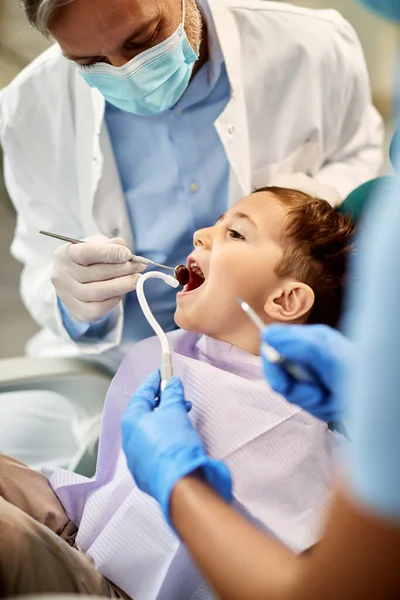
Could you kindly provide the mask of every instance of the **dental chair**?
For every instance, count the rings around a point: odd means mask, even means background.
[[[338,209],[339,213],[351,215],[352,219],[357,223],[359,222],[362,216],[377,196],[382,186],[388,185],[395,180],[393,176],[382,176],[384,177],[379,177],[365,183],[354,190],[343,202]]]
[[[16,406],[29,426],[29,409],[32,402],[32,411],[35,412],[35,401],[40,398],[41,414],[36,411],[34,416],[36,425],[41,418],[51,426],[46,428],[50,433],[49,445],[57,448],[58,444],[65,449],[65,455],[54,456],[56,464],[89,477],[93,475],[95,470],[102,411],[107,390],[113,375],[104,368],[95,363],[84,360],[68,358],[21,358],[0,359],[0,403],[3,403],[3,414],[7,414],[7,403],[12,406],[14,416]],[[0,449],[12,453],[7,446],[7,437],[12,445],[14,440],[22,448],[25,440],[15,440],[15,430],[7,436],[7,426],[3,421],[0,425],[4,429],[0,441]],[[63,426],[63,418],[68,427],[73,420],[74,438],[71,431],[66,431],[67,426]],[[32,427],[32,439],[26,441],[27,446],[34,446],[35,434]],[[51,427],[52,419],[59,425],[58,430],[52,432]],[[1,448],[1,443],[6,444],[6,448]],[[42,457],[38,456],[38,467]],[[17,398],[13,406],[13,398]]]

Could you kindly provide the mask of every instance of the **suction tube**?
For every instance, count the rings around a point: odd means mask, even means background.
[[[160,341],[162,350],[162,357],[160,373],[161,373],[161,393],[165,389],[167,382],[173,374],[170,346],[167,337],[165,333],[151,311],[145,296],[144,289],[144,284],[146,280],[153,278],[162,279],[165,283],[174,288],[176,288],[180,285],[177,279],[174,277],[158,271],[151,271],[141,275],[137,283],[136,290],[139,303],[144,315]]]

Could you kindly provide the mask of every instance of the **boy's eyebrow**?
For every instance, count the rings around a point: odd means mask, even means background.
[[[251,225],[257,229],[257,227],[256,223],[252,220],[250,216],[244,213],[239,212],[235,212],[235,217],[249,221]]]
[[[258,228],[257,227],[256,223],[252,220],[250,216],[244,213],[239,212],[235,212],[233,215],[234,217],[242,219],[245,219],[250,222],[250,224],[256,228]],[[226,213],[224,213],[217,219],[216,223],[221,222],[219,221],[223,220],[226,215]]]

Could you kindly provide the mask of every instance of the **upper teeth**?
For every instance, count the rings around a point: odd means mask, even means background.
[[[203,273],[201,269],[196,261],[193,261],[190,266],[191,270],[197,272],[195,273],[203,278],[205,278],[204,277]]]

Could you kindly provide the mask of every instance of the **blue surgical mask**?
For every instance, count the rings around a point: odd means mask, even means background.
[[[396,21],[400,21],[400,0],[359,0],[359,2],[374,11],[389,19]]]
[[[90,86],[98,89],[107,101],[122,110],[142,116],[149,116],[161,113],[174,106],[179,100],[188,86],[192,72],[194,64],[198,57],[190,45],[184,29],[184,1],[182,21],[176,31],[168,38],[159,44],[141,53],[122,66],[117,67],[104,63],[98,63],[89,67],[79,66],[79,70],[85,80]]]

